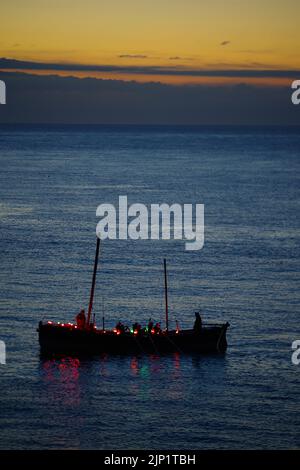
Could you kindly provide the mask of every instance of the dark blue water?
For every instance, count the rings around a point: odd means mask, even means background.
[[[0,366],[0,447],[9,449],[72,448],[79,449],[178,448],[300,448],[300,367],[291,363],[291,342],[300,338],[299,313],[300,197],[299,193],[300,131],[283,129],[193,128],[2,127],[0,131],[1,314],[0,337],[7,345],[7,364]],[[87,308],[95,246],[96,208],[102,202],[117,203],[119,195],[127,195],[130,203],[205,203],[205,247],[200,251],[185,251],[183,241],[107,241],[103,243],[94,309],[99,321],[104,307],[107,323],[112,325],[119,319],[146,322],[150,316],[159,321],[164,318],[162,258],[168,257],[171,324],[177,318],[182,326],[192,325],[194,311],[201,307],[205,321],[230,321],[229,346],[226,356],[140,356],[118,357],[104,356],[89,360],[72,358],[40,360],[36,326],[41,318],[72,321],[79,308]]]

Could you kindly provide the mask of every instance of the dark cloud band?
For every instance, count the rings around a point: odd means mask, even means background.
[[[251,68],[247,69],[224,69],[220,70],[216,69],[188,69],[184,67],[176,66],[169,67],[163,66],[137,66],[107,65],[93,65],[73,64],[51,63],[44,63],[2,58],[0,61],[0,69],[30,70],[88,72],[103,72],[150,75],[178,76],[201,77],[225,77],[232,78],[236,77],[263,78],[296,78],[300,76],[300,70],[272,69]]]

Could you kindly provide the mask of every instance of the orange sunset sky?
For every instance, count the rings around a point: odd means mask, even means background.
[[[117,65],[119,71],[55,71],[56,75],[97,76],[104,78],[115,78],[124,80],[157,81],[172,83],[196,83],[241,82],[240,77],[181,76],[180,70],[280,70],[291,71],[300,70],[299,42],[300,16],[300,0],[225,0],[146,0],[84,0],[12,0],[1,2],[1,23],[0,56],[11,59],[59,64]],[[291,79],[286,77],[243,77],[243,81],[273,84],[281,84]],[[152,67],[176,69],[175,75],[154,73]],[[132,73],[127,67],[140,66],[146,69],[141,73]],[[40,70],[33,73],[51,73]]]

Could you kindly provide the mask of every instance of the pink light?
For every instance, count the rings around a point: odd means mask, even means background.
[[[52,325],[50,324],[54,323],[52,321],[48,321],[48,324]]]

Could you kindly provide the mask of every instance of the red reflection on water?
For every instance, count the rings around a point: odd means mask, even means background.
[[[174,370],[173,374],[172,374],[174,378],[176,378],[180,377],[181,373],[180,352],[174,352],[173,354],[173,358]]]
[[[176,370],[180,369],[180,353],[178,352],[174,352],[173,359],[174,357],[174,367]]]
[[[133,375],[137,375],[139,371],[138,362],[138,361],[137,357],[132,357],[130,364],[130,367],[131,371],[135,374]]]
[[[48,389],[48,396],[53,402],[72,406],[79,406],[81,397],[79,382],[80,370],[80,362],[78,358],[67,357],[57,360],[58,359],[53,359],[45,361],[42,366],[44,374],[44,379]]]

